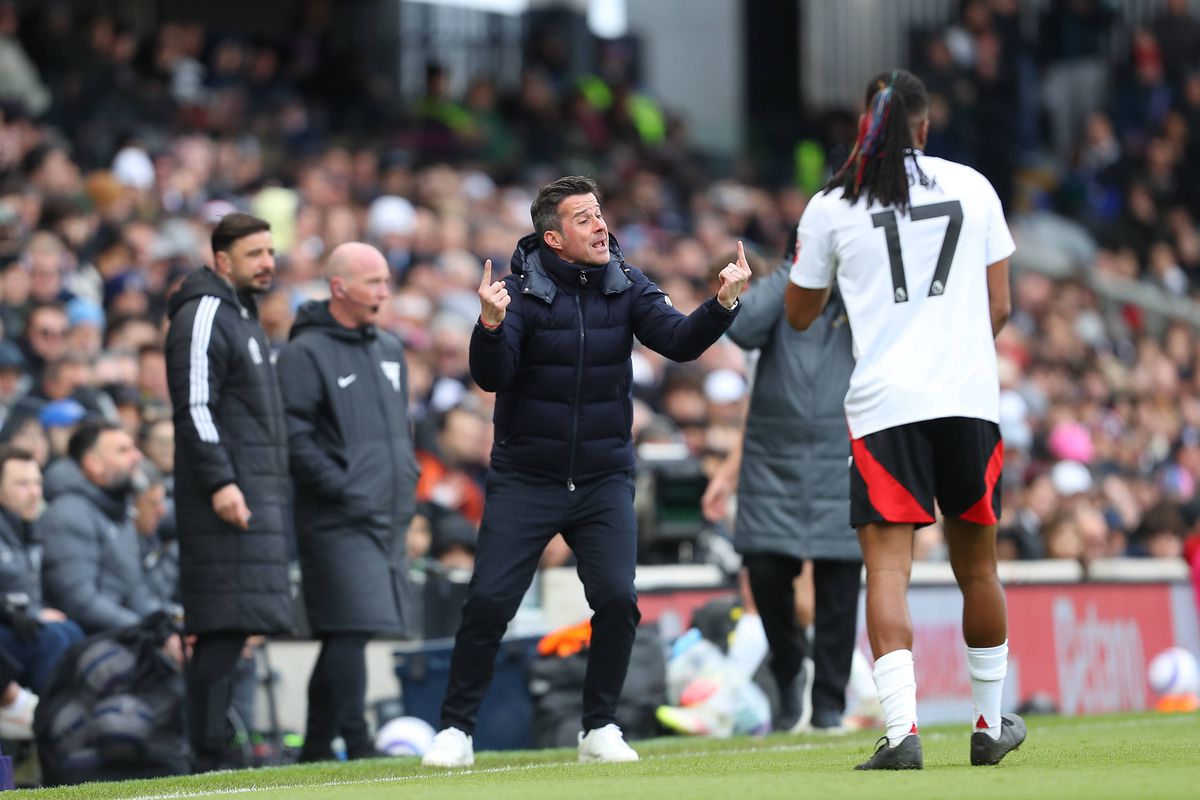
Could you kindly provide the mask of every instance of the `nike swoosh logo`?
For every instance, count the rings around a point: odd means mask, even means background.
[[[357,379],[357,375],[353,373],[349,375],[337,378],[337,382],[340,388],[344,388],[350,385]]]

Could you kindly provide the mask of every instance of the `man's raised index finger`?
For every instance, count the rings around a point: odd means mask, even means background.
[[[491,286],[490,285],[492,281],[491,274],[492,263],[491,259],[486,259],[484,266],[481,287]]]

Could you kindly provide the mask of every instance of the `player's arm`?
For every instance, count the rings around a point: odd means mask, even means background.
[[[784,297],[785,313],[789,323],[795,330],[804,331],[819,317],[830,296],[836,268],[833,245],[832,227],[828,219],[827,202],[822,194],[811,199],[798,224],[796,249]]]
[[[1009,281],[1009,259],[1005,258],[990,265],[987,272],[987,279],[991,324],[994,338],[1008,321],[1011,311],[1011,301]]]
[[[804,331],[819,317],[831,294],[831,287],[812,289],[799,286],[794,283],[788,282],[785,293],[785,305],[788,322],[795,330]]]
[[[1009,261],[1016,248],[1005,218],[1000,201],[989,181],[980,176],[983,186],[982,194],[988,213],[984,257],[988,265],[987,280],[990,319],[994,338],[999,333],[1009,318],[1011,311],[1011,302],[1009,280]]]

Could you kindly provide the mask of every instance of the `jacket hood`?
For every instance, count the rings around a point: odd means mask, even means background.
[[[300,333],[317,331],[348,341],[361,341],[375,338],[378,334],[375,325],[367,325],[353,329],[347,328],[339,323],[331,314],[328,300],[311,300],[302,304],[298,310],[289,335],[289,340],[295,340]]]
[[[59,497],[75,494],[83,498],[96,507],[107,517],[116,522],[123,521],[127,513],[127,494],[117,497],[88,480],[77,463],[69,457],[61,457],[48,467],[45,476],[45,493],[48,501],[52,502]]]
[[[207,267],[200,267],[191,272],[176,291],[170,298],[168,306],[168,316],[173,317],[183,305],[190,300],[204,296],[215,296],[224,301],[234,305],[247,316],[252,315],[257,316],[257,304],[251,292],[237,293],[230,284]]]
[[[510,270],[521,281],[522,293],[539,298],[548,303],[552,301],[557,292],[557,284],[566,281],[558,271],[544,263],[544,250],[541,244],[541,238],[535,233],[530,233],[519,240],[510,262]],[[618,294],[633,285],[619,245],[614,236],[610,232],[609,237],[610,260],[605,267],[587,267],[586,271],[591,275],[602,272],[599,278],[600,289],[606,294]],[[576,284],[572,279],[567,285]]]

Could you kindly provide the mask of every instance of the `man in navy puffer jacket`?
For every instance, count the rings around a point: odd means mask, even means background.
[[[536,232],[520,240],[512,260],[512,274],[493,282],[488,261],[480,288],[481,314],[470,344],[471,375],[483,389],[496,392],[495,439],[473,575],[455,645],[440,732],[422,762],[428,766],[468,766],[473,763],[472,735],[479,706],[491,681],[500,640],[532,579],[541,553],[552,537],[560,531],[575,553],[593,617],[579,750],[580,761],[633,761],[638,756],[624,741],[615,716],[639,617],[634,582],[637,531],[633,508],[634,453],[631,432],[631,352],[634,338],[676,362],[695,359],[720,338],[737,314],[738,295],[751,273],[743,257],[723,270],[718,294],[685,317],[641,271],[626,264],[601,215],[597,187],[589,177],[564,177],[542,188],[530,209]]]

